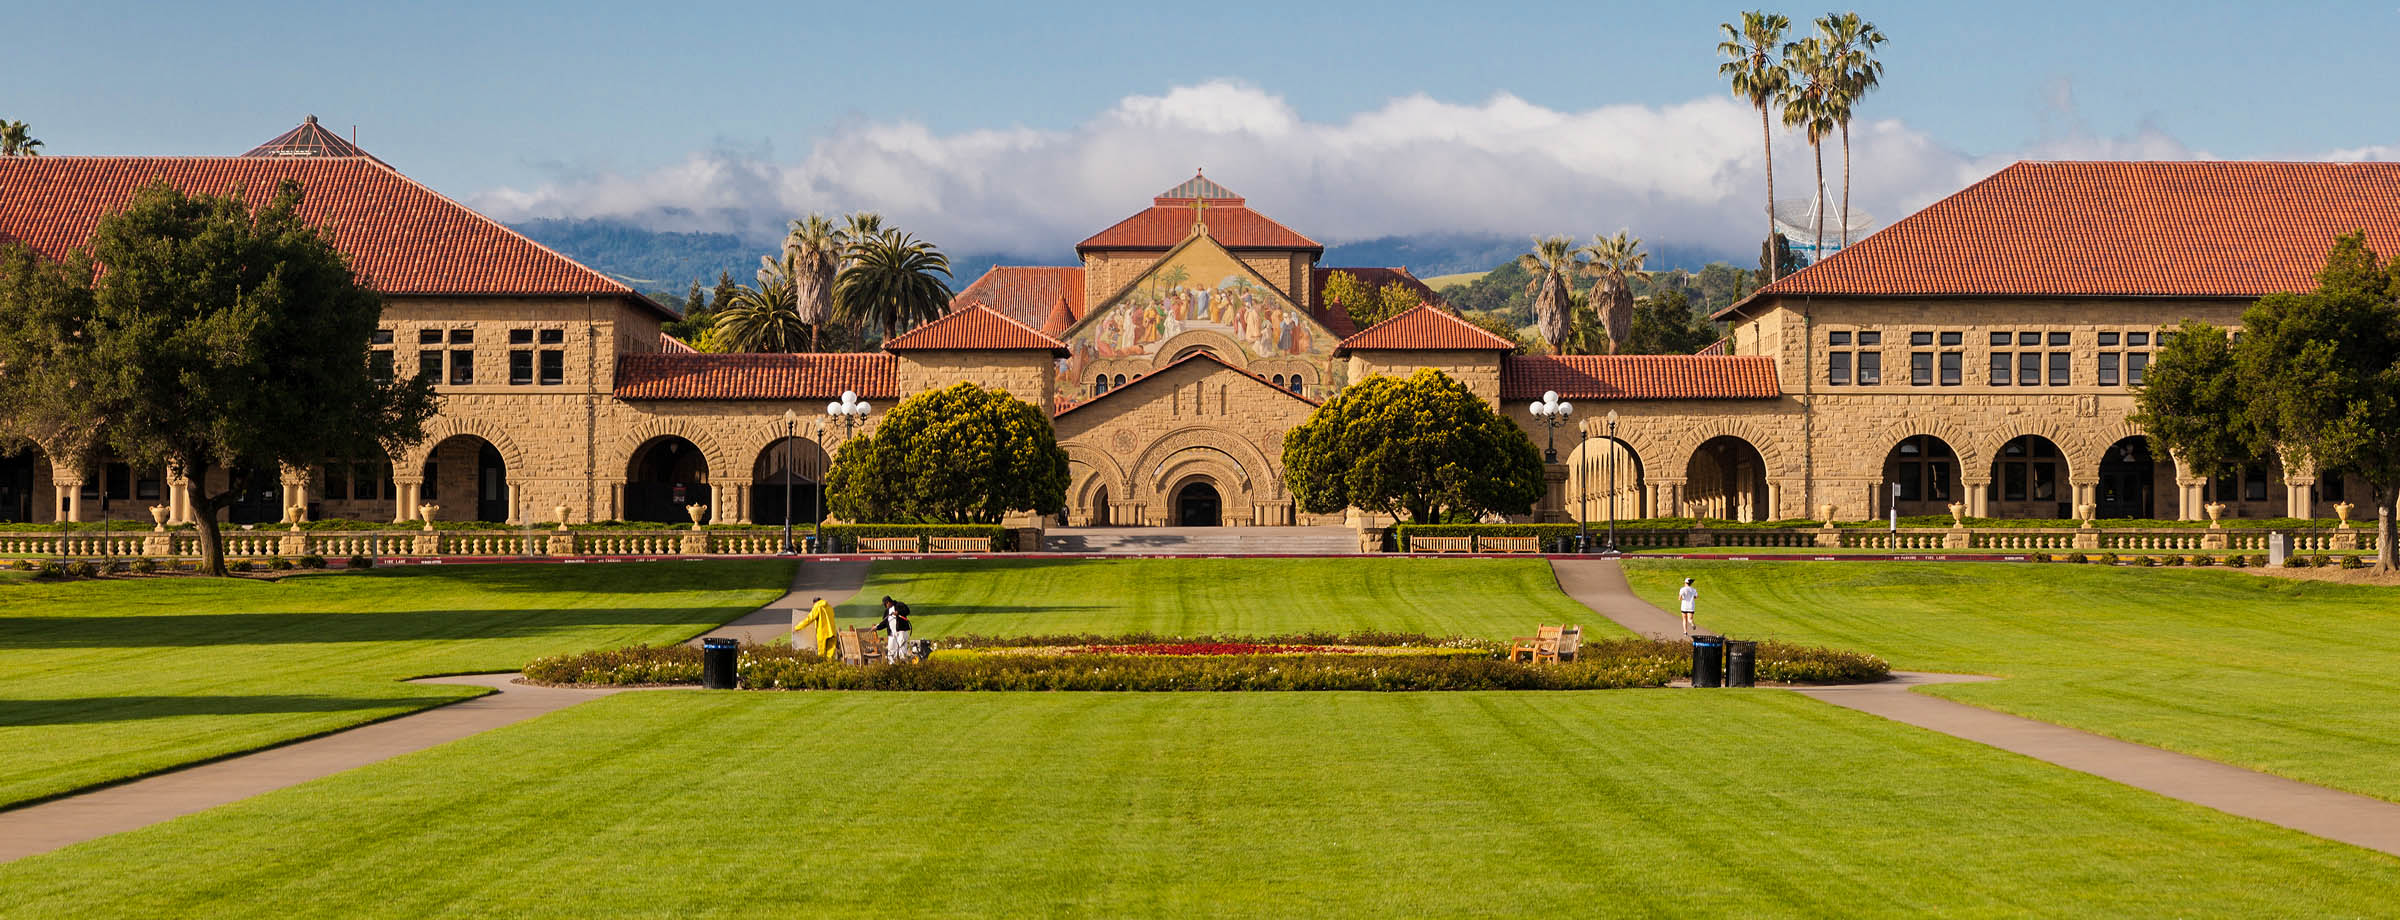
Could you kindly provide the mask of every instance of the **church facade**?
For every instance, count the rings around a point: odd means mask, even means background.
[[[311,122],[241,157],[49,157],[0,159],[0,237],[57,257],[86,240],[94,222],[152,180],[211,194],[301,180],[304,208],[387,299],[373,358],[383,372],[429,375],[443,401],[426,440],[395,458],[338,458],[276,475],[226,513],[233,522],[276,521],[293,504],[320,518],[510,521],[687,520],[694,505],[720,523],[814,519],[830,453],[907,396],[966,380],[1003,389],[1050,412],[1071,463],[1068,523],[1121,526],[1330,524],[1356,517],[1301,512],[1282,479],[1281,438],[1328,396],[1364,376],[1440,368],[1492,403],[1558,456],[1540,518],[1698,516],[1753,520],[1939,513],[1953,502],[1975,515],[2043,517],[2198,517],[2202,502],[2224,500],[2235,516],[2323,515],[2358,484],[2268,459],[2224,481],[2195,478],[2126,421],[2143,368],[2165,330],[2188,316],[2231,326],[2251,298],[2307,285],[2334,231],[2365,227],[2386,246],[2400,238],[2400,170],[2377,164],[2018,164],[1725,310],[1731,355],[1536,356],[1432,306],[1359,330],[1322,292],[1333,271],[1423,288],[1405,269],[1321,266],[1324,246],[1260,213],[1219,183],[1198,174],[1077,246],[1077,266],[994,267],[957,292],[951,312],[866,354],[699,354],[660,332],[673,311],[426,188]],[[192,485],[169,473],[23,442],[0,460],[0,521],[148,519],[153,504],[184,521]],[[2165,215],[2228,207],[2249,234],[2199,259],[2162,241]],[[1577,403],[1578,415],[1555,428],[1526,408],[1547,391]],[[821,408],[847,391],[875,404],[875,413],[846,424]]]

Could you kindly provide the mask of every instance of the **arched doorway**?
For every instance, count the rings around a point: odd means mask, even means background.
[[[1090,526],[1110,526],[1110,496],[1108,488],[1104,485],[1097,488],[1093,495],[1091,502]]]
[[[635,451],[629,461],[625,489],[624,520],[677,523],[691,523],[686,506],[711,504],[707,460],[696,445],[681,437],[669,435],[652,438]]]
[[[1761,520],[1774,514],[1770,505],[1763,456],[1751,443],[1736,436],[1726,435],[1709,439],[1696,449],[1687,466],[1687,480],[1684,493],[1686,512],[1692,516],[1750,522]]]
[[[1222,519],[1221,496],[1212,483],[1202,480],[1193,480],[1176,491],[1177,526],[1196,527],[1205,526],[1209,527],[1220,526]]]
[[[430,451],[422,472],[421,501],[444,506],[440,519],[504,522],[510,519],[509,480],[503,454],[490,442],[473,435],[456,435],[442,441]]]
[[[36,451],[25,450],[12,454],[0,454],[0,523],[27,523],[35,521],[35,512],[46,504],[35,500],[37,465],[47,467]]]
[[[1945,515],[1948,504],[1964,501],[1961,476],[1955,451],[1942,439],[1929,435],[1917,435],[1903,439],[1887,454],[1882,475],[1885,488],[1878,491],[1878,497],[1894,501],[1901,515]]]
[[[791,522],[806,524],[822,520],[825,506],[824,483],[829,461],[821,447],[811,439],[794,437],[778,440],[761,451],[754,464],[750,494],[750,521],[759,524],[779,524],[785,521],[787,495]]]
[[[1649,516],[1642,459],[1630,446],[1621,441],[1603,437],[1589,439],[1576,446],[1567,456],[1569,481],[1565,494],[1568,506],[1564,511],[1585,520],[1630,520]]]
[[[2157,463],[2148,446],[2146,436],[2131,436],[2117,441],[2104,452],[2098,467],[2098,484],[2095,500],[2097,518],[2156,519],[2154,498]]]
[[[2064,456],[2055,443],[2040,435],[2023,435],[2005,442],[1993,460],[1989,515],[1993,517],[2063,519],[2069,517],[2073,511],[2066,484],[2068,469]]]

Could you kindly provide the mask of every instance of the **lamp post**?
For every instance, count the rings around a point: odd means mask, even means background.
[[[1611,444],[1608,462],[1610,487],[1609,510],[1610,519],[1607,543],[1604,552],[1608,555],[1616,555],[1620,552],[1617,545],[1617,520],[1616,516],[1617,490],[1617,468],[1616,461],[1619,445],[1616,439],[1618,413],[1612,409],[1606,415],[1608,434]]]
[[[783,554],[790,555],[795,553],[792,523],[792,499],[793,479],[796,473],[796,452],[793,448],[798,416],[796,411],[788,409],[783,416],[786,425],[785,458],[787,467],[784,471],[786,482],[783,513]]]
[[[826,417],[841,420],[844,425],[844,443],[849,438],[857,421],[871,413],[872,409],[871,403],[859,399],[855,391],[845,391],[841,395],[840,400],[827,403]]]
[[[1546,391],[1541,400],[1530,404],[1529,411],[1535,417],[1542,420],[1548,428],[1548,444],[1544,456],[1544,463],[1556,463],[1555,440],[1555,429],[1573,413],[1572,403],[1561,401],[1556,391]]]

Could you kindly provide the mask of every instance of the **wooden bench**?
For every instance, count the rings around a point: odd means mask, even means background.
[[[1486,552],[1513,553],[1540,553],[1540,538],[1529,536],[1493,536],[1477,538],[1481,549]]]
[[[1563,628],[1548,657],[1551,662],[1556,663],[1576,660],[1579,654],[1582,631],[1579,626],[1570,625]],[[1536,660],[1541,660],[1541,654],[1537,649]]]
[[[928,540],[931,553],[978,553],[990,551],[991,543],[987,537],[930,536]]]
[[[1472,537],[1463,537],[1413,536],[1408,542],[1410,552],[1442,553],[1447,552],[1472,552]]]
[[[875,630],[864,627],[844,629],[837,632],[837,649],[840,660],[846,664],[861,666],[882,662],[885,657],[884,644]]]
[[[1522,660],[1530,662],[1540,660],[1546,652],[1554,661],[1559,637],[1565,627],[1542,625],[1537,627],[1536,635],[1529,637],[1512,637],[1508,660],[1514,662]]]
[[[861,552],[872,553],[914,553],[919,551],[919,541],[917,537],[862,537],[857,540]]]

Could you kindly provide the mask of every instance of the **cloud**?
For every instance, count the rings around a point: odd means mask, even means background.
[[[713,230],[774,239],[791,216],[871,209],[952,251],[1064,255],[1076,241],[1129,215],[1199,167],[1269,215],[1326,243],[1424,233],[1589,233],[1627,227],[1650,242],[1752,252],[1765,224],[1757,112],[1726,96],[1666,105],[1612,104],[1576,111],[1549,109],[1504,92],[1474,104],[1408,95],[1335,121],[1309,121],[1280,96],[1237,81],[1219,80],[1128,97],[1068,130],[995,129],[939,134],[916,122],[863,120],[832,127],[798,161],[782,162],[762,151],[708,150],[643,175],[576,174],[530,188],[500,188],[469,197],[473,205],[505,221],[547,216],[616,218],[664,230]],[[2050,94],[2064,128],[2018,153],[1972,157],[1892,118],[1853,123],[1853,208],[1890,221],[2022,158],[2185,158],[2203,155],[2148,127],[2123,139],[2096,137],[2074,113],[2071,88],[2061,83]],[[1778,197],[1805,198],[1813,167],[1800,137],[1780,131],[1775,140]],[[1840,194],[1840,148],[1826,144],[1828,195]]]

